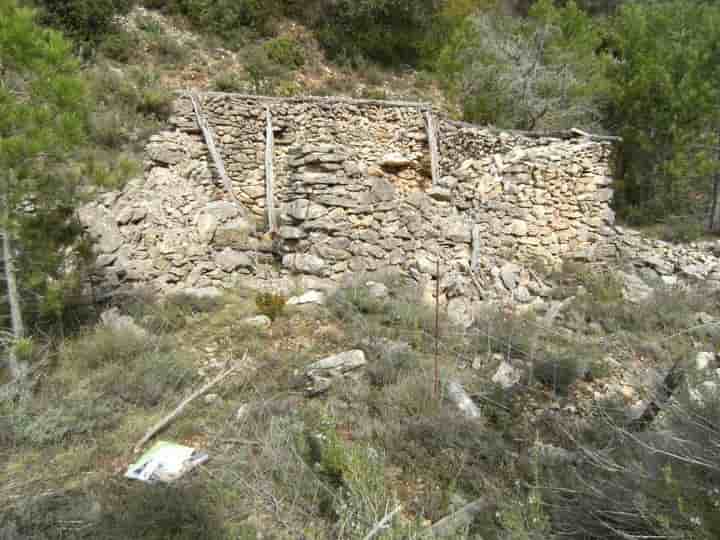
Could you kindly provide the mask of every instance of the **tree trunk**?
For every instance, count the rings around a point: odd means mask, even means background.
[[[15,275],[13,254],[10,235],[8,229],[0,229],[0,233],[2,236],[2,244],[5,279],[7,286],[7,295],[10,308],[12,333],[14,340],[18,340],[24,337],[25,333],[20,298]],[[13,344],[8,345],[8,355],[10,372],[13,380],[18,380],[24,375],[26,371],[17,358]]]

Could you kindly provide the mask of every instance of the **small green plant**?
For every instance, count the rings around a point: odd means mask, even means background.
[[[577,355],[574,351],[563,351],[547,357],[536,362],[533,367],[532,372],[535,379],[541,383],[551,388],[556,392],[560,394],[566,394],[570,386],[583,375],[583,370],[579,359]]]
[[[284,37],[278,37],[265,43],[264,48],[268,58],[273,62],[291,69],[301,68],[305,63],[305,60],[302,47],[298,42],[290,38]]]
[[[140,16],[136,16],[135,23],[138,29],[143,32],[154,35],[161,35],[164,31],[162,26],[157,18],[147,15],[142,15]]]
[[[149,44],[149,49],[164,63],[170,65],[176,65],[181,63],[188,57],[188,52],[186,48],[175,39],[170,36],[163,34],[158,34],[153,37]]]
[[[128,63],[137,52],[138,42],[136,36],[129,32],[116,32],[108,36],[102,43],[100,47],[100,52],[106,57],[121,63]]]
[[[266,292],[262,292],[257,294],[255,301],[259,313],[268,317],[273,321],[283,314],[286,306],[287,300],[285,296],[278,294]]]
[[[230,71],[222,71],[212,82],[213,90],[220,92],[235,93],[241,93],[245,87],[245,83],[237,74]]]

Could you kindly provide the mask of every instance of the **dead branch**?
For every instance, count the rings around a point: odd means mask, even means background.
[[[381,532],[397,513],[402,509],[402,505],[398,505],[393,511],[386,514],[373,528],[364,538],[363,540],[370,540],[376,536],[380,532]]]
[[[225,379],[237,370],[238,366],[235,365],[223,372],[187,398],[173,411],[146,433],[144,437],[135,445],[134,452],[138,453],[141,449],[149,440],[175,420],[184,410],[189,404]],[[243,357],[242,362],[246,361],[247,351]]]
[[[427,532],[430,537],[435,538],[448,538],[453,537],[458,530],[471,524],[477,515],[490,510],[492,505],[486,498],[480,498],[466,505],[459,510],[452,514],[443,518],[430,527]]]

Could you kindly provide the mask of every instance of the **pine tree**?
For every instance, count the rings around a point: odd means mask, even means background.
[[[72,45],[57,32],[40,27],[32,10],[20,7],[16,0],[0,0],[0,233],[3,243],[3,264],[10,315],[12,340],[8,343],[11,371],[14,378],[21,377],[24,371],[13,356],[13,341],[23,337],[25,330],[23,306],[25,297],[42,298],[48,287],[48,279],[57,269],[63,255],[57,251],[67,233],[72,229],[70,217],[77,202],[83,174],[72,159],[85,142],[88,128],[88,100],[79,65],[72,55]],[[25,295],[25,289],[32,289],[32,295]]]

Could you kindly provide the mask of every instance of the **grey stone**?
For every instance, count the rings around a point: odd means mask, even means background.
[[[357,369],[366,365],[367,363],[364,352],[360,350],[351,350],[328,357],[318,361],[308,366],[305,370],[307,374],[337,376]]]
[[[316,256],[309,254],[290,254],[283,257],[283,266],[297,272],[320,276],[324,275],[326,270],[326,262],[322,259]]]
[[[470,328],[474,322],[474,316],[471,301],[465,297],[457,297],[450,300],[447,307],[448,317],[453,323],[465,329]]]
[[[222,298],[223,292],[219,288],[215,287],[200,287],[198,288],[186,288],[181,290],[180,292],[185,295],[202,300],[207,299],[212,300],[216,300]]]
[[[126,332],[133,335],[138,338],[147,338],[149,335],[147,331],[136,323],[133,318],[125,315],[122,315],[117,307],[114,307],[103,312],[100,318],[103,325],[117,332]]]
[[[214,215],[210,213],[202,213],[198,218],[197,228],[200,241],[204,243],[211,243],[219,224],[218,218]]]
[[[398,153],[390,153],[383,156],[380,162],[380,166],[385,169],[401,169],[406,168],[411,166],[413,162],[410,158],[404,156]]]
[[[652,288],[645,283],[639,276],[630,273],[620,272],[619,275],[622,279],[624,284],[624,294],[627,300],[634,303],[638,303],[643,301],[649,297],[652,293]]]
[[[506,263],[500,270],[500,277],[505,287],[510,291],[516,289],[519,283],[521,269],[518,265],[511,263]]]
[[[226,272],[232,272],[240,268],[244,268],[249,269],[254,267],[253,260],[248,255],[236,251],[230,248],[226,248],[215,255],[215,262],[220,268]]]
[[[307,292],[302,295],[289,298],[286,305],[295,306],[312,304],[317,305],[321,305],[325,303],[326,297],[324,293],[320,291],[313,290]]]
[[[371,186],[371,196],[373,202],[383,202],[395,200],[396,193],[395,186],[389,181],[383,178],[373,178]]]
[[[710,367],[714,363],[715,359],[715,353],[711,352],[697,352],[695,359],[695,365],[697,370],[704,370]]]
[[[94,240],[96,249],[102,254],[109,254],[114,253],[123,245],[123,238],[116,223],[107,210],[96,204],[90,204],[81,208],[78,212],[80,221],[87,229],[90,237]]]
[[[264,315],[257,315],[259,316],[248,317],[241,320],[241,324],[247,326],[260,329],[265,329],[270,328],[272,324],[272,320],[268,317]]]
[[[496,371],[491,380],[495,383],[506,389],[511,388],[519,383],[523,373],[518,369],[514,367],[507,361],[503,361]]]
[[[384,284],[379,282],[370,281],[365,284],[368,290],[368,294],[370,298],[377,299],[386,299],[389,295],[389,291],[388,287]]]
[[[307,233],[303,230],[299,228],[287,226],[279,227],[278,233],[277,231],[278,236],[284,240],[298,240],[307,237]]]
[[[160,163],[168,165],[174,165],[185,159],[188,155],[186,149],[172,142],[151,142],[147,147],[148,156],[154,161]]]

